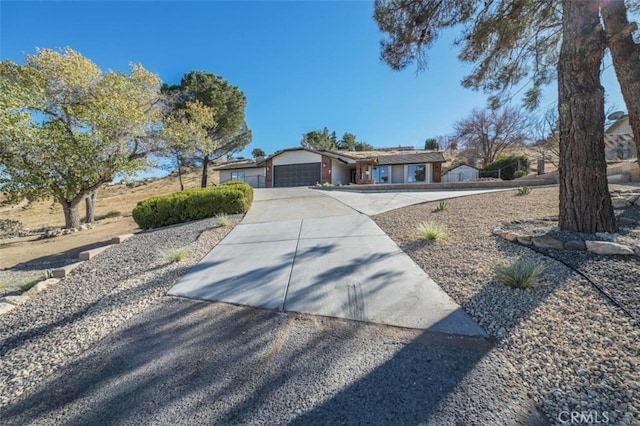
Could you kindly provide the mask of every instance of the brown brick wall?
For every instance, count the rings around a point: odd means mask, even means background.
[[[266,174],[265,179],[265,187],[268,188],[272,188],[273,186],[273,172],[272,159],[268,159],[265,163],[265,170]]]
[[[332,159],[323,155],[322,154],[321,175],[321,183],[331,183],[331,169],[332,165],[331,163]]]

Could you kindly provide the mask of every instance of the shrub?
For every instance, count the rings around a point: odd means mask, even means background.
[[[416,228],[418,235],[421,239],[433,241],[442,239],[446,234],[446,227],[430,222],[421,222]]]
[[[494,272],[498,280],[509,287],[518,288],[527,288],[537,286],[540,280],[540,275],[544,270],[543,266],[535,262],[527,260],[521,260],[509,266],[496,265],[494,268]]]
[[[436,207],[436,211],[444,211],[448,209],[448,206],[446,202],[445,201],[440,201]]]
[[[39,282],[40,282],[40,279],[32,279],[27,281],[26,281],[20,285],[20,289],[23,291],[27,291],[31,289],[33,287]]]
[[[230,187],[242,191],[245,196],[247,210],[251,206],[253,199],[253,189],[248,183],[241,181],[236,180],[232,180],[224,183],[219,186],[222,187]]]
[[[186,258],[189,253],[189,248],[171,248],[173,249],[160,250],[159,253],[162,258],[167,261],[171,263],[176,263],[180,262]]]
[[[249,192],[238,185],[221,185],[216,187],[195,189],[164,196],[150,198],[139,202],[133,211],[133,217],[137,224],[143,229],[153,228],[202,219],[209,218],[221,213],[230,214],[244,213],[248,210],[253,192]]]
[[[513,177],[517,179],[517,178],[521,178],[527,175],[527,172],[524,170],[517,170],[513,173]]]
[[[518,189],[518,195],[523,196],[528,195],[532,192],[531,188],[525,185],[519,188]]]
[[[495,171],[494,175],[498,177],[498,170],[500,170],[500,177],[504,180],[512,180],[514,177],[514,173],[518,170],[528,171],[530,166],[530,159],[525,155],[511,155],[501,154],[491,163],[484,168],[484,172],[491,171]],[[520,169],[518,169],[518,164],[520,165]]]

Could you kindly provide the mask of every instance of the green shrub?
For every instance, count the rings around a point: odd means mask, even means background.
[[[448,209],[448,206],[446,202],[445,201],[440,201],[436,207],[436,211],[444,211]]]
[[[512,180],[514,177],[514,173],[519,170],[528,171],[530,166],[530,161],[527,155],[513,155],[501,154],[491,163],[484,168],[484,172],[495,171],[494,176],[498,177],[498,170],[500,170],[500,178],[504,180]],[[520,165],[520,169],[518,169],[518,164]]]
[[[531,192],[532,191],[531,188],[525,185],[519,188],[518,189],[518,195],[523,196],[529,195]]]
[[[513,177],[517,179],[517,178],[521,178],[527,175],[527,172],[524,170],[517,170],[513,173]]]
[[[421,239],[433,241],[442,239],[446,234],[446,227],[430,222],[424,222],[419,224],[416,228],[418,235]]]
[[[20,285],[20,289],[23,291],[27,291],[29,290],[37,284],[41,280],[36,278],[36,279],[27,280]]]
[[[212,217],[218,214],[235,214],[247,212],[253,192],[249,192],[238,185],[221,185],[216,187],[195,189],[176,193],[169,195],[150,198],[139,202],[133,211],[133,218],[142,229],[154,228],[203,219]]]
[[[253,189],[248,183],[241,181],[236,180],[232,180],[224,183],[219,186],[222,187],[230,187],[242,191],[245,196],[247,210],[251,206],[253,199]]]
[[[509,266],[496,265],[494,268],[494,273],[496,274],[496,278],[505,285],[516,288],[526,288],[533,287],[539,284],[540,280],[540,275],[544,270],[543,266],[535,262],[527,260],[521,260]]]
[[[160,250],[159,253],[160,257],[167,261],[171,263],[176,263],[180,262],[186,258],[189,253],[189,248],[174,248],[172,249]]]

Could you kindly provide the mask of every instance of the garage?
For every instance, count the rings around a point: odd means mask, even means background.
[[[274,175],[274,187],[312,186],[321,181],[321,162],[314,162],[312,163],[305,163],[281,165],[277,165],[273,167]]]

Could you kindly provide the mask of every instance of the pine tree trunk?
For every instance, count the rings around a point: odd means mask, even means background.
[[[204,155],[203,160],[203,167],[202,174],[201,185],[202,189],[207,187],[208,167],[209,161],[209,157],[208,155]]]
[[[563,0],[563,38],[558,66],[559,119],[560,137],[560,200],[559,225],[561,229],[576,232],[588,233],[616,231],[616,224],[607,182],[605,153],[604,148],[604,90],[600,83],[600,68],[603,58],[605,45],[604,34],[600,27],[597,1],[583,1]]]
[[[59,200],[60,204],[62,205],[65,218],[65,229],[78,229],[80,226],[80,222],[79,205],[82,199],[83,198],[79,198],[74,200],[70,202],[63,199]]]
[[[629,122],[633,132],[636,145],[638,163],[640,164],[640,46],[634,43],[627,16],[627,10],[623,0],[612,0],[603,4],[602,12],[607,37],[615,71],[629,115]]]
[[[95,220],[95,206],[97,198],[97,194],[98,190],[97,189],[94,191],[85,198],[85,224],[93,224]]]

